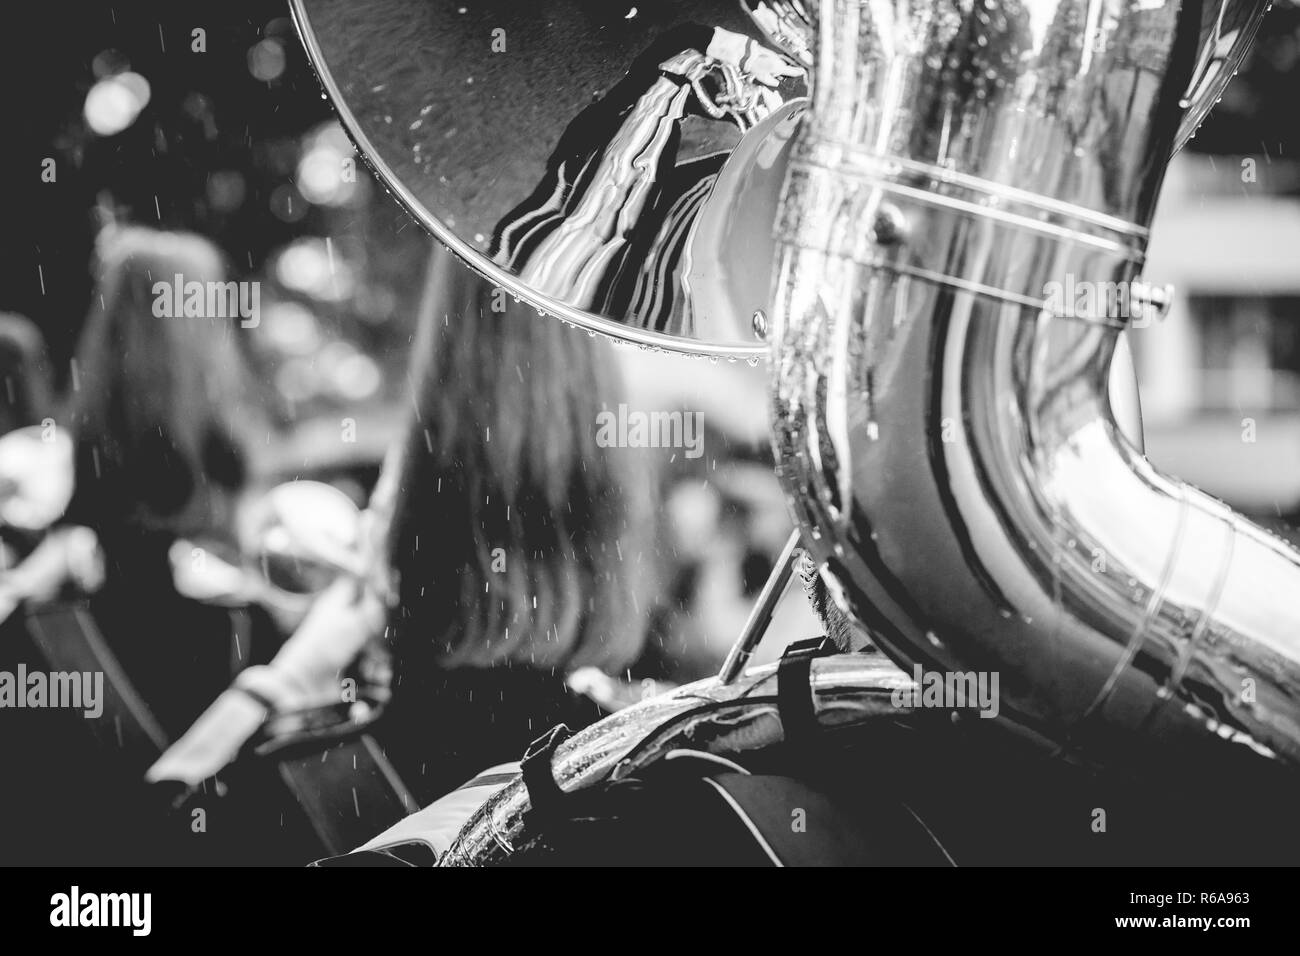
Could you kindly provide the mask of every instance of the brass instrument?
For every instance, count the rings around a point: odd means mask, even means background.
[[[1177,3],[980,3],[969,9],[922,3],[886,7],[836,0],[820,5],[815,26],[816,75],[809,121],[799,130],[779,223],[773,370],[774,418],[781,475],[811,551],[844,604],[905,667],[1000,673],[1005,717],[1064,751],[1110,760],[1196,753],[1210,746],[1243,746],[1289,762],[1300,757],[1300,608],[1289,598],[1300,579],[1300,553],[1196,489],[1156,471],[1117,431],[1106,388],[1116,338],[1133,317],[1099,302],[1091,309],[1053,306],[1052,283],[1089,282],[1127,288],[1138,279],[1164,167],[1182,133],[1187,80],[1199,61],[1200,24]]]
[[[546,296],[473,245],[481,211],[412,170],[360,88],[372,59],[345,38],[343,0],[294,0],[295,16],[322,79],[364,155],[418,217],[483,275],[562,321],[639,344],[704,355],[751,357],[770,349],[774,450],[802,541],[834,597],[906,673],[877,655],[838,655],[813,664],[819,720],[901,716],[889,693],[909,683],[914,669],[999,673],[1005,723],[1064,756],[1101,762],[1196,757],[1228,747],[1293,764],[1300,756],[1300,609],[1290,597],[1300,580],[1300,553],[1193,487],[1155,471],[1142,456],[1135,417],[1120,425],[1111,365],[1125,329],[1162,299],[1141,276],[1151,219],[1168,159],[1192,136],[1245,55],[1265,10],[1265,0],[960,0],[804,0],[742,0],[759,27],[748,31],[807,67],[807,103],[793,95],[744,134],[699,214],[688,249],[717,281],[687,290],[717,322],[650,334],[633,315],[607,316]],[[765,624],[760,613],[738,643],[722,676],[633,706],[573,737],[556,751],[556,779],[567,790],[631,772],[672,741],[739,750],[780,740],[779,719],[760,700],[771,671],[742,669]],[[495,862],[518,845],[528,797],[517,779],[476,811],[442,861],[451,864]],[[1104,297],[1081,310],[1051,294],[1067,282],[1125,291],[1123,310]],[[739,743],[716,718],[722,702],[762,730]],[[468,76],[482,67],[456,34],[444,46]],[[561,2],[556,21],[581,35],[581,18]],[[756,300],[751,275],[767,272],[773,295]],[[790,572],[785,560],[769,588],[779,592]],[[550,149],[559,131],[544,127],[536,135]],[[474,100],[491,124],[493,102]],[[516,74],[519,97],[535,95]]]

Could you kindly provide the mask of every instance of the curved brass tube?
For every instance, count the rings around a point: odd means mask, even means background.
[[[1300,753],[1300,553],[1198,490],[1156,471],[1118,431],[1107,388],[1112,356],[1128,315],[1095,299],[1060,302],[1053,289],[1086,287],[1123,296],[1142,264],[1151,212],[1180,115],[1178,98],[1192,70],[1200,14],[1196,3],[1055,0],[885,3],[825,0],[816,16],[814,102],[794,149],[780,220],[773,372],[776,453],[790,501],[836,595],[904,669],[999,672],[1004,716],[1067,752],[1111,760],[1189,755],[1236,743],[1295,763]]]
[[[551,766],[556,783],[566,792],[633,775],[675,747],[686,746],[714,753],[731,754],[761,750],[785,738],[776,699],[777,666],[766,665],[746,671],[739,680],[727,683],[716,677],[689,684],[630,706],[582,730],[557,748]],[[911,680],[878,652],[839,655],[813,660],[809,679],[816,719],[822,726],[842,728],[885,720],[912,720],[913,708],[895,701],[910,699],[916,690]],[[532,805],[521,777],[517,776],[474,811],[438,864],[445,867],[489,865],[505,861],[530,837],[527,814]],[[945,714],[915,714],[919,726]]]

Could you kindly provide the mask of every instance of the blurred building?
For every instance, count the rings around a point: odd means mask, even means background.
[[[1274,155],[1203,155],[1183,153],[1172,164],[1156,215],[1146,275],[1151,282],[1174,284],[1175,300],[1165,320],[1130,332],[1136,356],[1150,459],[1158,466],[1201,487],[1238,508],[1257,515],[1279,517],[1300,509],[1300,230],[1300,162]]]
[[[1300,270],[1295,266],[1300,245],[1300,112],[1295,109],[1295,90],[1300,77],[1300,6],[1293,0],[1278,0],[1265,18],[1256,45],[1193,140],[1172,163],[1156,213],[1145,279],[1176,287],[1172,308],[1163,322],[1130,333],[1138,366],[1149,457],[1157,466],[1199,486],[1282,533],[1298,537],[1290,528],[1300,523]]]

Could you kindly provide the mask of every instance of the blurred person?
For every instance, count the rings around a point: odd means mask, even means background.
[[[219,814],[224,827],[221,841],[188,840],[180,859],[190,864],[293,865],[320,855],[325,849],[355,841],[340,833],[340,813],[362,832],[397,819],[412,803],[376,752],[367,733],[387,697],[391,676],[383,640],[387,575],[372,561],[372,513],[362,511],[337,487],[313,480],[294,480],[243,498],[237,525],[241,557],[234,564],[208,555],[198,564],[191,561],[192,543],[180,539],[170,549],[176,587],[197,600],[225,606],[262,608],[287,637],[269,661],[246,665],[196,720],[147,770],[144,777],[159,793],[172,795],[172,821],[185,821],[196,807]],[[339,767],[352,771],[340,779]]]
[[[33,323],[18,314],[0,314],[0,579],[0,622],[6,619],[23,601],[41,602],[51,600],[69,581],[86,590],[99,586],[98,544],[85,529],[52,527],[66,509],[73,485],[71,445],[57,429],[52,373],[42,335]]]
[[[371,518],[335,487],[312,480],[285,482],[261,494],[249,496],[239,510],[241,561],[232,565],[214,557],[197,566],[190,561],[191,543],[178,539],[170,553],[177,588],[198,600],[216,604],[261,606],[288,637],[268,663],[249,665],[145,774],[149,782],[176,781],[192,787],[217,774],[237,758],[247,742],[271,720],[357,702],[387,699],[387,654],[380,642],[385,620],[383,573],[372,574],[372,550],[368,546]],[[355,677],[359,695],[345,693],[344,677]]]
[[[565,674],[585,666],[616,675],[640,656],[655,584],[649,462],[635,449],[597,447],[596,415],[622,395],[617,365],[598,342],[519,306],[493,311],[494,289],[441,250],[435,250],[427,276],[412,371],[416,413],[405,446],[389,545],[398,603],[391,617],[397,678],[380,737],[407,785],[423,804],[458,785],[486,765],[519,758],[528,744],[558,722],[576,730],[600,715],[594,704],[568,690]]]
[[[235,762],[247,742],[273,718],[339,703],[340,676],[354,672],[385,627],[385,597],[396,674],[387,708],[374,730],[404,783],[421,804],[444,794],[486,764],[517,758],[541,732],[560,722],[575,730],[602,715],[599,706],[569,687],[570,674],[586,667],[617,675],[641,654],[653,589],[650,478],[637,449],[599,449],[594,441],[598,411],[619,394],[617,365],[603,365],[593,340],[523,310],[491,311],[491,288],[439,250],[429,266],[412,366],[416,408],[408,434],[387,463],[363,521],[362,541],[350,541],[337,565],[356,565],[318,593],[291,636],[269,664],[247,668],[147,773],[151,781],[176,781],[194,787]]]
[[[38,424],[55,413],[52,372],[43,338],[35,325],[23,316],[11,313],[0,313],[0,436],[16,429]]]
[[[32,637],[29,615],[68,592],[89,593],[102,583],[101,557],[95,535],[87,529],[59,524],[73,491],[73,455],[70,438],[56,425],[56,400],[44,338],[34,324],[18,314],[0,314],[0,673],[44,672],[50,665]],[[0,761],[10,772],[0,796],[0,841],[9,862],[58,862],[63,854],[82,853],[81,860],[107,854],[117,835],[129,827],[130,811],[115,813],[106,808],[114,802],[112,770],[77,717],[56,709],[6,708],[0,718]],[[55,828],[72,846],[52,853],[47,836]],[[80,803],[91,782],[99,800],[95,809],[87,812]]]
[[[75,353],[65,421],[76,436],[76,490],[67,516],[97,533],[106,556],[106,583],[91,609],[127,673],[169,735],[181,733],[230,680],[232,624],[226,609],[205,607],[176,593],[167,551],[178,537],[187,537],[219,552],[228,551],[234,503],[248,471],[247,433],[258,412],[245,400],[246,370],[234,337],[239,331],[239,317],[158,317],[158,283],[222,283],[228,278],[221,254],[211,242],[197,235],[157,231],[140,227],[109,227],[98,239],[96,288],[91,311]]]
[[[656,607],[646,653],[633,670],[636,677],[683,683],[715,674],[738,635],[794,526],[773,468],[767,418],[767,369],[741,362],[710,365],[707,376],[699,373],[699,361],[689,356],[619,352],[631,407],[700,415],[703,454],[695,459],[663,450],[658,525],[665,570],[662,598]],[[775,660],[790,641],[807,638],[819,625],[802,601],[782,601],[753,663]]]

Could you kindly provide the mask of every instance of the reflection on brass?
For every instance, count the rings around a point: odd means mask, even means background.
[[[1251,46],[1264,13],[1271,5],[1271,0],[1207,0],[1202,4],[1195,69],[1180,98],[1179,106],[1183,110],[1173,151],[1181,149],[1194,135],[1208,113],[1221,97],[1227,84],[1236,73]],[[812,0],[740,0],[742,7],[746,9],[772,43],[803,64],[811,67],[813,38]],[[1084,42],[1100,48],[1109,36],[1101,24],[1106,13],[1075,26]],[[1127,46],[1132,55],[1139,57],[1146,53],[1142,38],[1136,37]],[[1164,38],[1154,34],[1148,40],[1158,46]]]
[[[722,754],[761,750],[784,739],[775,699],[777,671],[776,664],[751,669],[737,682],[712,677],[637,703],[577,733],[558,747],[551,765],[557,784],[568,792],[603,780],[627,778],[676,747],[691,746]],[[896,702],[909,696],[914,682],[880,654],[846,654],[812,661],[809,680],[817,722],[828,727],[853,727],[883,720],[949,720],[942,710],[919,714]],[[472,816],[438,864],[442,866],[488,865],[505,861],[527,838],[528,793],[518,777],[489,798]]]
[[[812,66],[812,54],[811,17],[808,4],[801,0],[738,0],[774,46],[784,51],[796,61],[806,66]]]
[[[729,250],[717,250],[697,235],[701,219],[728,217],[728,208],[714,209],[714,185],[744,134],[803,92],[805,67],[777,49],[735,0],[672,1],[643,5],[556,0],[530,6],[501,0],[465,5],[446,0],[294,0],[295,18],[322,82],[366,160],[420,221],[470,264],[515,295],[569,322],[640,344],[700,354],[758,356],[764,348],[751,327],[751,316],[771,291],[770,216],[752,247],[742,235]],[[744,285],[746,301],[737,301],[733,289]],[[763,276],[756,289],[748,277],[755,271]]]
[[[1121,434],[1106,390],[1117,339],[1134,316],[1101,309],[1066,316],[1043,308],[1051,282],[1132,283],[1140,275],[1156,194],[1179,127],[1179,96],[1195,66],[1198,25],[1181,20],[1177,0],[1077,5],[1067,0],[1000,0],[959,7],[917,1],[884,7],[830,0],[821,5],[813,102],[796,139],[780,224],[779,290],[772,315],[777,448],[782,478],[812,554],[839,585],[834,591],[904,669],[998,671],[1005,716],[1062,751],[1107,762],[1245,748],[1292,763],[1300,755],[1300,553],[1188,484],[1158,473]],[[882,247],[864,227],[894,205],[911,226],[903,243]],[[1087,9],[1096,15],[1086,30],[1076,20]]]
[[[1111,388],[1112,362],[1133,316],[1101,308],[1064,316],[1047,308],[1049,284],[1081,281],[1130,288],[1144,310],[1160,304],[1139,279],[1164,166],[1215,102],[1258,27],[1263,0],[1220,0],[1184,7],[1176,0],[981,0],[975,3],[748,0],[690,5],[690,18],[779,49],[808,70],[809,103],[781,82],[778,101],[754,96],[747,62],[710,55],[710,41],[679,43],[681,21],[620,23],[577,2],[545,5],[548,26],[490,3],[457,25],[447,4],[298,0],[298,17],[323,76],[368,157],[424,222],[483,273],[564,319],[635,342],[717,354],[771,346],[775,449],[786,494],[827,589],[897,664],[931,670],[998,673],[1002,720],[1060,753],[1107,762],[1164,754],[1190,760],[1228,747],[1294,764],[1300,748],[1300,553],[1187,484],[1159,473],[1142,457],[1135,399],[1124,409]],[[570,739],[556,754],[557,781],[567,790],[632,772],[702,720],[734,721],[747,743],[721,736],[711,746],[759,747],[780,739],[779,722],[755,692],[772,674],[759,669],[683,688],[625,710]],[[889,695],[910,678],[877,655],[842,654],[812,664],[819,714],[860,721],[898,712]],[[499,861],[526,835],[527,793],[516,780],[474,814],[443,863]],[[483,34],[498,20],[522,55],[493,63],[482,50]],[[629,66],[651,79],[618,89]]]

